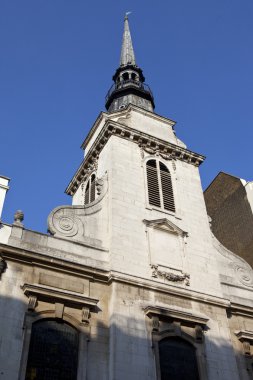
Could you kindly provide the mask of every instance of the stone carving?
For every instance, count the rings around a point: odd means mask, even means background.
[[[235,275],[234,278],[243,285],[249,287],[253,288],[253,271],[251,267],[245,260],[241,258],[225,247],[218,241],[214,235],[213,236],[213,242],[214,246],[220,254],[230,261],[231,266]]]
[[[246,286],[253,287],[253,275],[251,270],[242,265],[240,265],[233,263],[234,270],[237,278],[239,282]]]
[[[28,310],[30,311],[34,311],[36,307],[37,303],[37,297],[34,295],[30,295],[29,297],[28,306]]]
[[[251,351],[250,342],[248,341],[243,341],[243,348],[244,354],[245,356],[249,356],[251,355]]]
[[[97,156],[92,163],[93,164],[90,164],[87,168],[87,170],[88,174],[89,174],[94,171],[97,171],[98,165],[98,156]]]
[[[90,313],[90,312],[89,308],[85,307],[83,307],[82,310],[82,322],[89,323]]]
[[[18,225],[23,226],[24,215],[23,211],[19,210],[17,210],[14,215],[14,224]]]
[[[157,265],[151,264],[152,273],[152,277],[157,278],[162,278],[168,281],[175,282],[184,282],[186,286],[189,286],[190,284],[190,275],[186,273],[182,272],[180,273],[182,274],[176,274],[172,272],[165,271],[159,270],[159,266]]]
[[[104,178],[102,177],[103,178],[99,178],[96,180],[96,184],[97,192],[98,196],[100,196],[102,193],[104,185]]]
[[[7,265],[5,261],[1,256],[0,259],[0,280],[3,273],[4,273],[7,267]]]
[[[157,316],[153,316],[152,319],[152,331],[159,331],[159,317]]]
[[[72,237],[78,234],[78,232],[80,229],[82,225],[81,221],[75,215],[75,214],[74,210],[67,208],[59,208],[54,214],[53,221],[52,219],[52,224],[50,227],[50,232],[54,231],[59,233],[67,237]]]
[[[202,343],[203,341],[203,330],[201,326],[200,325],[196,325],[195,328],[195,337],[196,341]]]
[[[166,160],[174,160],[174,156],[163,151],[160,151],[160,149],[156,147],[154,147],[154,148],[144,144],[140,143],[139,146],[141,150],[141,155],[143,159],[144,157],[144,151],[150,154],[154,155],[159,156]]]
[[[61,206],[54,209],[50,214],[48,218],[48,230],[52,235],[69,238],[74,238],[75,240],[84,241],[85,229],[85,217],[100,211],[102,207],[100,203],[106,194],[108,189],[107,174],[104,175],[104,176],[96,181],[98,196],[94,201],[87,205],[73,206]]]

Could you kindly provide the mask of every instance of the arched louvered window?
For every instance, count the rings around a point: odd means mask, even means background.
[[[86,185],[84,199],[84,203],[87,204],[88,204],[94,201],[96,196],[96,189],[95,182],[96,178],[95,174],[92,174]]]
[[[155,159],[147,160],[146,168],[147,172],[147,178],[148,194],[149,204],[158,207],[162,208],[169,211],[175,212],[175,208],[173,190],[171,178],[171,175],[167,167],[161,162]]]

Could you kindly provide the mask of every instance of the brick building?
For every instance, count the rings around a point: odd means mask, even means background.
[[[243,258],[253,267],[253,183],[244,180],[226,173],[220,172],[204,192],[204,195],[208,214],[212,220],[212,231],[217,238],[224,246]]]

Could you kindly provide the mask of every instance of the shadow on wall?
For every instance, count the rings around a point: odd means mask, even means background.
[[[91,313],[89,328],[86,324],[85,340],[80,338],[84,331],[71,324],[66,319],[46,318],[40,319],[40,313],[27,311],[27,303],[12,297],[0,296],[0,380],[77,380],[154,380],[160,378],[156,373],[156,365],[159,360],[159,349],[157,354],[149,327],[149,321],[145,323],[137,319],[127,317],[123,315],[115,314],[109,330],[106,322],[98,321],[99,313]],[[203,356],[197,359],[199,367],[199,359],[206,366],[207,374],[203,378],[203,369],[199,369],[199,380],[248,380],[252,377],[247,370],[243,356],[238,356],[238,365],[241,366],[239,376],[233,349],[229,337],[227,341],[217,335],[211,334],[211,330],[207,330],[203,342],[196,345],[204,345]],[[177,379],[198,380],[196,376],[184,375],[181,361],[171,363],[168,355],[164,371],[174,371],[178,364],[178,372]],[[27,316],[35,321],[29,334],[26,324]],[[11,279],[5,286],[11,294],[12,288]],[[174,358],[180,358],[180,354],[174,354]],[[25,369],[22,375],[22,364]],[[177,339],[177,345],[182,337]],[[174,338],[178,334],[171,334]],[[195,354],[198,355],[198,347]],[[2,280],[0,284],[1,290]]]

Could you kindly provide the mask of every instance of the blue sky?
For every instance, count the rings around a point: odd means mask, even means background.
[[[176,133],[190,149],[208,156],[201,168],[201,176],[204,189],[219,171],[224,171],[248,180],[253,180],[252,170],[253,78],[253,51],[252,47],[253,29],[253,0],[124,0],[1,0],[0,5],[0,174],[11,177],[10,190],[7,196],[2,220],[12,223],[14,212],[21,208],[25,214],[25,227],[45,232],[47,216],[54,207],[64,204],[70,204],[71,199],[63,192],[82,159],[81,143],[88,132],[99,112],[104,109],[104,97],[112,83],[111,78],[119,62],[124,13],[131,10],[130,25],[137,62],[142,69],[155,97],[157,113],[177,121]]]

